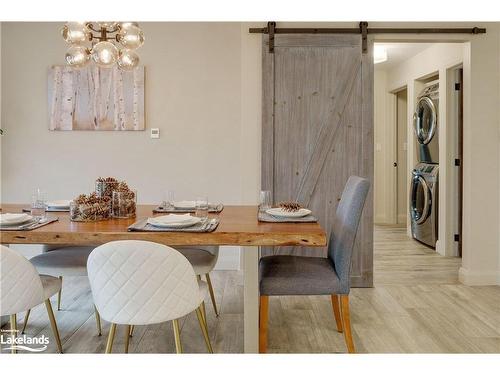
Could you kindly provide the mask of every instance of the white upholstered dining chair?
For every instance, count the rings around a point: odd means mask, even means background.
[[[61,281],[61,288],[58,293],[57,302],[57,310],[61,309],[61,294],[63,277],[83,276],[87,278],[87,261],[89,254],[93,251],[94,247],[84,246],[54,245],[43,245],[42,253],[31,258],[30,261],[35,267],[40,274],[48,275],[58,277]],[[96,308],[94,308],[98,335],[101,336],[101,327],[100,318]],[[21,333],[25,332],[30,314],[30,310],[28,310],[25,316]]]
[[[58,293],[61,288],[61,279],[46,275],[39,275],[33,265],[23,256],[15,251],[4,246],[0,246],[0,316],[10,315],[11,336],[15,337],[17,333],[17,314],[28,310],[44,302],[46,306],[47,312],[59,352],[62,353],[62,346],[56,322],[50,301],[50,297]],[[15,348],[11,352],[16,353]]]
[[[125,352],[128,352],[130,326],[156,324],[172,320],[177,354],[182,352],[182,347],[178,319],[196,310],[199,323],[208,351],[213,352],[208,334],[206,322],[202,309],[205,292],[204,283],[198,281],[192,266],[184,256],[174,249],[164,245],[146,241],[130,240],[126,241],[114,241],[97,247],[89,256],[87,266],[90,283],[95,305],[102,319],[111,323],[106,349],[106,353],[111,353],[117,324],[126,326],[125,335]]]
[[[219,251],[219,246],[191,246],[177,246],[174,248],[186,257],[193,267],[195,274],[200,278],[204,275],[207,283],[209,292],[215,314],[218,318],[219,314],[217,307],[213,287],[209,273],[213,270],[217,262]]]

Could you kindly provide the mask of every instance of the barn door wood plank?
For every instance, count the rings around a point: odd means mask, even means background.
[[[328,120],[323,123],[320,131],[313,148],[313,152],[307,164],[306,172],[303,176],[298,189],[296,197],[296,201],[300,202],[305,205],[309,204],[313,193],[327,157],[330,152],[331,146],[334,142],[338,129],[343,123],[344,113],[351,97],[353,87],[360,72],[360,62],[354,62],[348,72],[347,78],[340,87],[340,95],[336,96],[339,98],[333,110],[333,114]]]

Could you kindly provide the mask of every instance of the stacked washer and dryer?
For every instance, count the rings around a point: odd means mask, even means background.
[[[418,163],[412,172],[410,194],[410,210],[411,230],[413,238],[431,247],[435,248],[438,235],[438,181],[439,159],[439,121],[438,117],[439,103],[439,83],[430,83],[417,97],[416,109],[413,117],[418,159]]]

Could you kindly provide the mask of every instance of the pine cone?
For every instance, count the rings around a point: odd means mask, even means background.
[[[279,207],[288,212],[296,212],[300,210],[302,208],[300,204],[296,202],[288,201],[286,202],[281,202],[279,203]]]

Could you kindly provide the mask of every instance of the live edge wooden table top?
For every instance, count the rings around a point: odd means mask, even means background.
[[[128,232],[127,227],[140,219],[153,216],[153,205],[138,205],[136,218],[126,219],[113,219],[96,222],[71,222],[67,212],[52,212],[46,214],[60,217],[58,221],[30,231],[1,231],[0,235],[2,244],[64,244],[97,245],[116,240],[125,240],[130,239],[151,241],[168,245],[225,245],[248,246],[326,246],[326,234],[318,223],[267,223],[257,222],[257,206],[225,206],[223,211],[218,214],[210,214],[211,217],[219,216],[220,224],[214,232],[208,233],[173,232]],[[5,204],[1,207],[3,213],[16,213],[29,205],[13,204]]]

